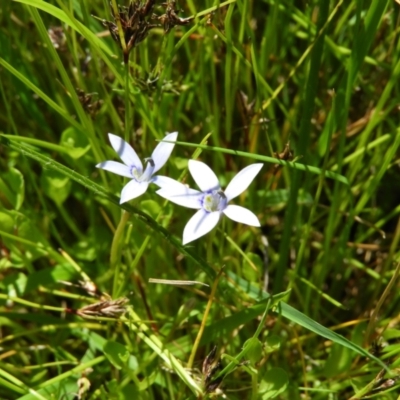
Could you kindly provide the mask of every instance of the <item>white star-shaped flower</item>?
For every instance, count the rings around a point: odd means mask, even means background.
[[[131,179],[124,187],[121,192],[120,203],[121,204],[138,197],[145,193],[150,183],[154,183],[162,187],[164,179],[170,179],[162,176],[152,176],[161,168],[162,168],[170,156],[176,143],[167,143],[162,141],[158,144],[149,158],[145,159],[147,163],[146,167],[143,171],[143,165],[135,150],[126,142],[118,136],[110,133],[108,134],[111,145],[123,162],[107,161],[102,162],[96,165],[97,167]],[[163,140],[171,142],[175,142],[179,132],[174,132],[165,136]]]
[[[156,193],[172,202],[182,206],[198,210],[188,222],[184,228],[183,237],[183,244],[186,244],[210,232],[217,224],[223,214],[235,221],[249,225],[259,227],[260,223],[256,215],[249,210],[243,207],[235,205],[227,205],[230,201],[245,191],[264,165],[260,163],[250,165],[242,170],[233,178],[224,191],[221,189],[218,178],[215,174],[205,163],[194,160],[189,160],[188,166],[191,174],[201,191],[192,189],[181,183],[169,178],[165,179],[162,187]]]

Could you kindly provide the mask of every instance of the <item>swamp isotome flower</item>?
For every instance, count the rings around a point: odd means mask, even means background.
[[[142,163],[134,149],[129,144],[119,137],[113,134],[109,133],[109,138],[111,145],[120,157],[124,164],[113,161],[105,161],[96,165],[97,168],[100,168],[131,179],[124,187],[121,192],[120,204],[136,198],[145,193],[150,183],[154,183],[161,187],[164,180],[169,178],[158,176],[153,176],[167,161],[176,143],[161,142],[156,146],[150,158],[145,159],[147,165],[144,171]],[[174,132],[165,136],[163,140],[171,142],[175,142],[177,138],[178,132]]]
[[[263,164],[259,163],[250,165],[242,170],[233,178],[224,191],[221,189],[218,178],[210,168],[202,162],[193,160],[189,160],[189,169],[193,178],[201,190],[200,191],[189,188],[185,185],[169,178],[163,181],[163,186],[156,193],[172,202],[182,206],[199,210],[194,215],[188,222],[185,227],[183,234],[183,244],[186,244],[210,232],[217,224],[223,213],[232,220],[252,226],[260,226],[260,222],[254,213],[243,207],[235,205],[228,205],[229,201],[233,199],[245,191],[261,169]]]

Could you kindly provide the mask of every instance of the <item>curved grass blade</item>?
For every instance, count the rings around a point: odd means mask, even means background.
[[[37,139],[21,136],[17,136],[6,134],[3,136],[9,139],[30,144],[30,145],[39,147],[65,154],[71,155],[74,149],[69,148],[43,140]]]
[[[62,10],[46,2],[38,0],[13,0],[16,2],[37,8],[53,16],[68,25],[86,39],[92,46],[93,50],[97,52],[101,59],[105,62],[107,66],[114,75],[121,85],[124,81],[111,59],[114,55],[107,45],[88,28],[77,20],[71,17]]]
[[[294,162],[282,160],[277,158],[241,151],[205,145],[196,144],[187,142],[177,141],[176,144],[185,146],[190,147],[196,147],[205,150],[235,155],[243,157],[247,157],[252,159],[274,164],[278,164],[289,167],[295,169],[312,173],[318,175],[322,175],[328,178],[335,180],[349,186],[349,183],[346,177],[340,174],[330,171],[325,171],[320,168],[312,166]]]
[[[0,56],[0,65],[2,66],[22,82],[38,96],[43,100],[53,109],[69,122],[73,126],[77,129],[83,134],[85,134],[85,131],[81,124],[73,118],[72,118],[70,114],[55,102],[40,89],[22,74],[13,67],[2,58]]]
[[[45,399],[54,398],[54,394],[58,392],[57,391],[62,383],[62,382],[75,375],[78,374],[88,368],[101,363],[106,360],[106,356],[102,355],[89,361],[82,363],[75,367],[55,377],[41,383],[37,387],[39,391],[36,391],[34,397],[32,392],[24,396],[19,398],[19,400],[26,400]],[[47,396],[43,398],[42,394]]]
[[[373,360],[386,370],[389,368],[378,358],[374,356],[364,349],[341,335],[322,325],[283,301],[287,295],[288,291],[272,296],[265,292],[260,292],[259,288],[238,276],[234,273],[230,271],[226,271],[229,280],[235,284],[235,291],[238,287],[252,298],[258,300],[263,299],[255,304],[216,322],[206,327],[201,341],[201,345],[215,342],[224,337],[237,328],[255,319],[265,311],[268,302],[272,305],[276,305],[274,311],[278,313],[285,318],[320,336],[340,345],[345,347],[362,356]],[[166,346],[176,354],[177,349],[184,349],[191,346],[192,340],[191,335],[186,335],[171,343]]]
[[[24,384],[22,381],[15,377],[13,375],[2,369],[0,369],[0,376],[4,377],[14,385],[17,387],[22,388],[26,391],[31,395],[33,399],[44,400],[46,400],[46,398],[33,389]]]
[[[96,45],[96,47],[100,48],[106,53],[110,56],[114,55],[113,54],[106,44],[101,40],[92,32],[85,25],[79,24],[75,21],[68,17],[66,13],[62,10],[55,6],[49,3],[39,0],[13,0],[13,1],[32,6],[41,10],[51,15],[70,26],[79,33],[86,38]]]

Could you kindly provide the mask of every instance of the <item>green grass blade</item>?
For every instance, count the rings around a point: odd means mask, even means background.
[[[76,20],[71,19],[64,11],[53,5],[47,2],[40,0],[13,0],[13,1],[35,7],[53,16],[59,20],[65,23],[82,35],[86,38],[90,38],[91,42],[95,44],[95,46],[99,48],[103,51],[109,56],[113,56],[112,52],[104,42],[100,39],[87,27],[82,24],[78,24]]]
[[[42,99],[53,109],[59,114],[67,121],[73,126],[77,129],[83,134],[85,133],[82,125],[77,121],[73,118],[71,116],[66,110],[61,107],[48,96],[40,89],[36,86],[27,78],[8,63],[4,59],[0,58],[0,64],[22,82],[37,95]]]
[[[347,185],[349,184],[346,177],[337,173],[330,171],[323,171],[323,169],[309,165],[288,161],[283,160],[272,157],[241,151],[212,146],[191,143],[187,142],[177,141],[176,144],[185,146],[190,147],[195,147],[204,150],[223,153],[228,154],[244,157],[254,160],[261,161],[273,164],[278,164],[283,166],[287,166],[291,168],[296,170],[308,172],[314,174],[323,176],[337,181]]]
[[[316,42],[312,51],[306,87],[303,102],[304,103],[299,133],[298,148],[298,152],[303,156],[306,163],[308,160],[308,149],[310,141],[311,121],[314,110],[318,83],[318,72],[321,67],[322,55],[324,47],[324,41],[325,31],[324,31],[316,38]],[[275,276],[274,285],[274,290],[278,292],[282,290],[284,282],[284,277],[288,268],[289,254],[291,244],[292,228],[295,223],[297,212],[297,199],[303,175],[296,168],[292,175],[290,196],[285,215],[285,223],[279,250],[280,257]],[[324,26],[329,16],[329,1],[321,0],[319,3],[318,32]],[[309,186],[309,180],[306,175],[306,182],[301,184],[307,189]],[[344,180],[335,180],[338,182],[344,182]]]

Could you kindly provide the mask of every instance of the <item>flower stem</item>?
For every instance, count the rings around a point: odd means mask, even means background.
[[[223,268],[221,268],[213,284],[209,299],[207,304],[201,324],[200,328],[193,346],[188,363],[187,368],[191,369],[193,365],[196,353],[200,343],[201,338],[203,334],[208,316],[218,284],[218,283],[223,271]]]
[[[18,297],[9,296],[9,295],[0,293],[0,299],[3,300],[11,301],[28,307],[40,309],[45,310],[61,312],[65,312],[65,308],[63,307],[57,307],[45,305],[40,304],[28,301]]]
[[[129,142],[129,136],[131,123],[130,108],[130,94],[129,83],[130,71],[129,62],[129,58],[128,56],[128,61],[125,65],[125,128],[124,137],[125,141]]]
[[[118,28],[118,32],[119,34],[121,47],[124,54],[124,61],[125,59],[126,47],[125,36],[124,38],[124,33],[121,22],[120,17],[118,6],[116,0],[111,0],[111,5],[113,10],[115,22]]]
[[[121,217],[121,219],[115,232],[111,247],[110,260],[110,266],[114,271],[114,275],[113,288],[112,292],[115,299],[118,295],[118,289],[120,269],[121,264],[120,255],[120,251],[122,242],[122,235],[125,227],[131,215],[129,212],[123,211]]]
[[[258,396],[258,375],[257,371],[256,371],[252,373],[252,395],[251,395],[252,400],[257,400]]]

